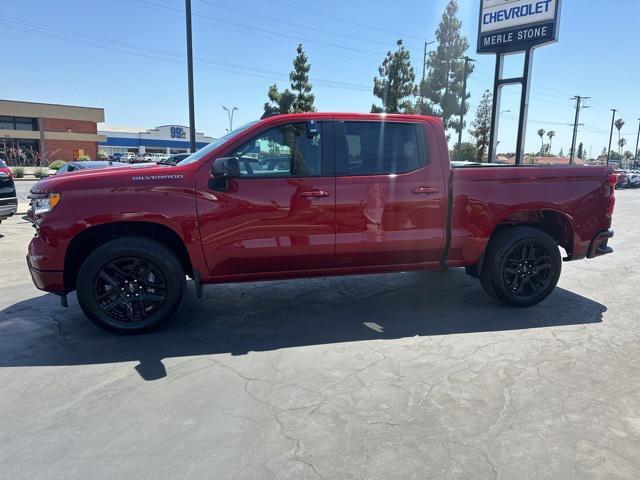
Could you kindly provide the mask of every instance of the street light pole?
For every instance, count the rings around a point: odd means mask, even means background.
[[[467,85],[468,67],[469,62],[476,61],[466,56],[464,58],[463,83],[461,103],[460,112],[460,129],[458,133],[458,138],[457,157],[460,161],[461,157],[461,148],[463,127],[464,123],[465,105]]]
[[[229,108],[225,106],[221,107],[227,112],[229,123],[229,131],[230,133],[233,129],[233,120],[234,112],[238,110],[240,110],[236,107]]]
[[[427,52],[427,49],[428,45],[435,43],[435,41],[427,42],[425,40],[424,45],[423,65],[422,80],[420,86],[420,92],[421,106],[424,106],[424,100],[423,87],[426,77]],[[423,113],[425,112],[421,112],[419,113]]]
[[[190,144],[190,150],[192,154],[196,151],[196,134],[195,123],[194,100],[193,67],[192,34],[191,0],[185,0],[186,27],[187,49],[188,88],[189,114]]]
[[[638,159],[638,149],[640,145],[640,123],[639,126],[637,138],[636,147],[634,154],[634,167],[635,169]],[[640,122],[640,119],[638,119],[639,120]]]
[[[616,116],[617,110],[615,109],[610,109],[613,113],[612,118],[610,135],[608,151],[607,152],[607,158],[606,165],[608,166],[610,161],[611,147],[613,131],[615,119],[615,114]]]

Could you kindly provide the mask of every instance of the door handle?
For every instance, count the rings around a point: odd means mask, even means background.
[[[439,193],[439,189],[434,187],[415,187],[417,188],[413,188],[412,192],[415,194],[423,194],[430,195]]]
[[[330,193],[326,191],[322,190],[310,190],[312,191],[308,191],[302,192],[301,191],[300,196],[306,198],[321,198],[330,196]]]

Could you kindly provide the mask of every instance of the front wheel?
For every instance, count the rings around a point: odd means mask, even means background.
[[[556,286],[560,275],[562,261],[558,246],[554,239],[541,230],[529,227],[514,227],[499,233],[492,239],[486,252],[481,276],[482,284],[488,293],[509,306],[520,307],[527,307],[537,304],[549,296]]]
[[[77,277],[77,295],[80,306],[89,319],[102,329],[115,333],[125,334],[144,333],[156,328],[175,314],[181,303],[185,286],[185,273],[182,265],[173,252],[163,245],[153,240],[137,237],[124,237],[107,242],[95,250],[83,263]]]

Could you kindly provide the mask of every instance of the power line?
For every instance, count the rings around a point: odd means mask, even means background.
[[[310,30],[329,35],[331,35],[358,41],[376,44],[378,45],[389,46],[389,42],[387,42],[340,33],[322,29],[285,20],[254,13],[249,11],[206,0],[200,0],[202,3],[235,12],[244,15],[268,21],[296,27],[306,30]],[[410,47],[405,45],[405,48],[410,49],[415,49]]]
[[[254,26],[249,27],[243,24],[227,20],[223,20],[199,13],[197,13],[193,16],[205,19],[211,22],[222,24],[232,25],[241,28],[250,30],[253,32],[257,31],[292,39],[299,42],[300,41],[315,43],[328,46],[339,49],[352,51],[358,53],[380,57],[380,53],[369,50],[317,40],[307,37],[297,35],[293,35],[281,32],[270,30]],[[146,0],[135,0],[139,3],[156,6],[168,10],[180,13],[184,12],[180,9],[178,9]]]
[[[24,24],[32,24],[25,26],[19,26],[9,23],[6,19],[10,17],[0,15],[0,24],[11,30],[57,39],[79,45],[103,49],[172,63],[183,64],[184,54],[111,39],[52,27],[16,19],[17,22]],[[200,57],[196,57],[198,68],[213,69],[201,63],[216,65],[216,71],[221,71],[248,76],[271,79],[288,79],[288,75],[273,71],[251,68],[226,62],[222,62]],[[365,85],[315,78],[311,78],[315,84],[329,88],[349,89],[363,91],[370,91],[372,87]],[[89,41],[79,41],[75,36],[87,36]]]
[[[398,36],[398,38],[412,38],[423,41],[423,37],[402,32],[395,31],[382,28],[357,22],[347,19],[312,10],[279,0],[269,0],[270,2],[294,9],[333,20],[349,24],[376,31]]]

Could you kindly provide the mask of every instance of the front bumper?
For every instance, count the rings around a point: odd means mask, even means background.
[[[11,198],[4,198],[0,199],[0,219],[4,219],[13,215],[17,212],[18,204],[16,196]]]
[[[612,248],[608,246],[608,240],[614,236],[613,230],[607,230],[601,232],[597,234],[590,244],[587,256],[589,259],[604,255],[609,254],[613,252]]]
[[[26,257],[28,266],[34,285],[40,290],[58,294],[60,295],[68,293],[68,292],[64,284],[64,271],[47,271],[39,270],[33,267],[29,256]]]

